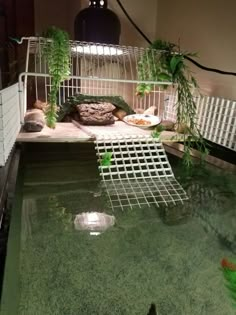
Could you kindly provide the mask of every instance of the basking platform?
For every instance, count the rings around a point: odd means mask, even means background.
[[[68,123],[57,123],[57,124],[55,129],[51,129],[45,126],[41,132],[35,132],[29,133],[21,130],[17,137],[16,141],[19,142],[85,142],[93,142],[96,137],[103,136],[111,137],[112,135],[129,136],[145,136],[151,134],[152,130],[147,129],[143,129],[136,127],[130,126],[125,123],[121,121],[117,121],[114,125],[104,126],[88,126],[82,125],[76,122]],[[183,140],[183,135],[179,134],[175,132],[168,131],[164,131],[161,133],[160,140],[163,142],[174,142]]]
[[[57,123],[56,127],[55,129],[51,129],[45,126],[41,132],[25,132],[21,130],[17,137],[16,141],[19,142],[80,142],[91,141],[91,137],[72,123]]]

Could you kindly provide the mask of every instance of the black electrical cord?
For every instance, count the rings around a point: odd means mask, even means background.
[[[236,76],[236,73],[234,72],[230,72],[222,70],[211,68],[204,66],[200,64],[191,58],[187,56],[184,56],[185,58],[199,68],[206,71],[213,72],[224,75],[229,75]],[[117,2],[123,12],[127,18],[134,27],[149,44],[152,44],[151,40],[147,37],[137,25],[132,19],[122,4],[120,0],[117,0]]]
[[[129,15],[124,7],[120,1],[121,0],[117,0],[117,2],[123,12],[127,18],[134,27],[142,36],[149,44],[153,44],[152,43],[148,38],[136,24]]]
[[[234,72],[230,72],[218,69],[212,68],[207,67],[200,64],[191,58],[187,56],[184,56],[185,58],[186,59],[201,69],[206,71],[218,73],[218,74],[229,75],[236,76],[236,73]]]

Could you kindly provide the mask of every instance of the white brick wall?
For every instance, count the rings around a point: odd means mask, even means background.
[[[0,166],[4,166],[13,147],[17,136],[19,132],[20,128],[20,115],[19,104],[18,83],[0,91]]]

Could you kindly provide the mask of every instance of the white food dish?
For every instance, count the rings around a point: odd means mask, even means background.
[[[124,117],[123,121],[128,124],[134,126],[139,127],[143,129],[147,129],[155,126],[161,123],[161,118],[157,116],[145,114],[134,114],[132,115],[128,115]],[[140,125],[133,122],[134,119],[141,120],[141,119],[146,121],[150,122],[150,124],[144,125]]]

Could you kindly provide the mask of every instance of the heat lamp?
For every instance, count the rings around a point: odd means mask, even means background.
[[[98,43],[103,44],[114,45],[118,45],[120,37],[121,29],[121,25],[119,19],[115,13],[108,8],[108,0],[93,0],[89,2],[89,7],[86,8],[79,12],[75,19],[75,40],[86,42]]]

